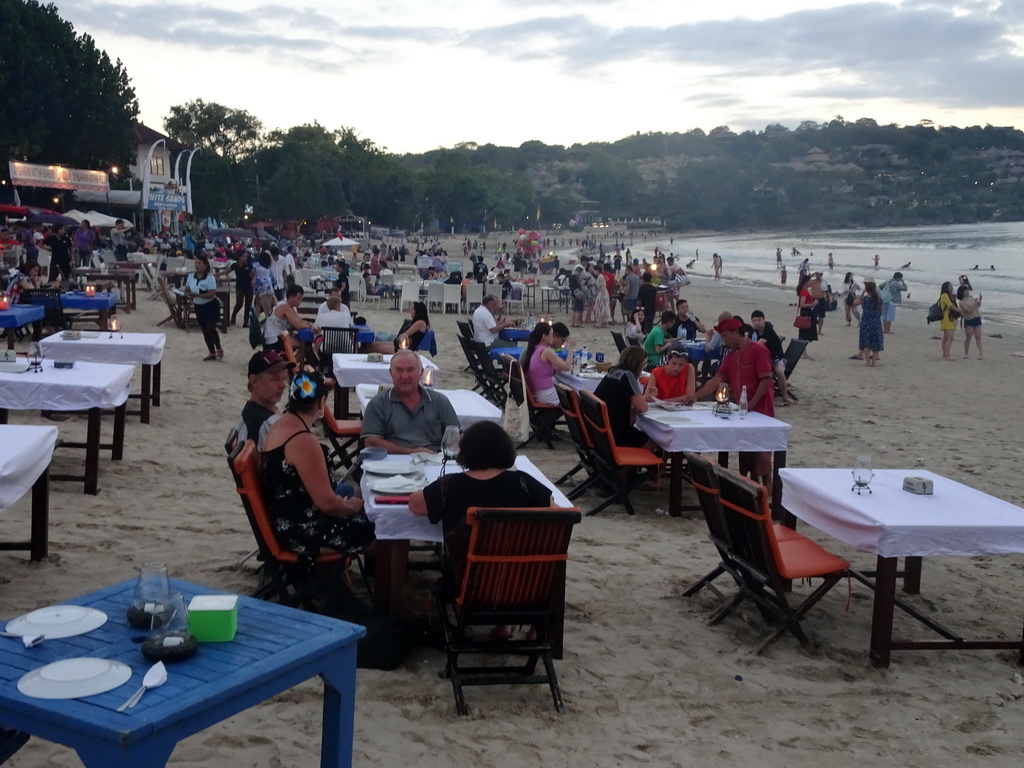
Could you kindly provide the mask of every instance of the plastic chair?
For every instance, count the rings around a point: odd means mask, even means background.
[[[451,306],[455,308],[455,313],[460,315],[462,304],[462,291],[461,284],[443,284],[443,290],[442,301],[443,313],[447,314],[448,307]]]
[[[427,289],[427,305],[429,310],[436,306],[438,310],[443,313],[444,305],[444,284],[433,282],[428,284]]]

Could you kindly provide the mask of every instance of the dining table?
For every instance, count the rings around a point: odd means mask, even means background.
[[[116,308],[120,296],[115,292],[104,292],[98,291],[91,297],[84,291],[71,291],[60,294],[60,300],[63,310],[72,309],[97,312],[98,316],[97,326],[103,330],[107,329],[110,310]]]
[[[503,328],[499,333],[499,338],[504,341],[510,341],[516,344],[521,341],[527,341],[533,329],[523,328]]]
[[[500,424],[503,414],[502,410],[475,391],[464,389],[435,389],[434,391],[443,395],[448,399],[459,418],[460,425],[464,429],[473,424],[482,421],[488,421]],[[379,393],[381,385],[362,384],[355,387],[355,391],[360,410],[364,412],[369,402]]]
[[[120,297],[118,306],[123,308],[126,314],[130,314],[132,310],[137,309],[137,293],[136,289],[138,276],[141,265],[128,262],[117,262],[112,266],[99,269],[92,268],[86,269],[76,269],[76,275],[85,277],[89,282],[98,284],[111,283],[117,284]]]
[[[37,340],[41,330],[41,323],[45,316],[45,309],[44,305],[14,304],[7,309],[0,311],[0,328],[7,329],[7,348],[11,350],[15,349],[15,335],[14,331],[30,324],[36,324],[34,335]]]
[[[0,550],[11,551],[29,550],[31,561],[43,560],[48,554],[49,488],[49,467],[58,436],[58,428],[54,426],[10,425],[0,425],[0,513],[10,507],[31,489],[31,517],[29,542],[0,540]]]
[[[129,415],[139,415],[141,423],[150,424],[151,407],[160,407],[162,359],[166,342],[166,335],[161,333],[77,332],[64,331],[44,338],[39,343],[45,358],[62,361],[109,363],[136,366],[141,366],[141,392],[130,397],[140,399],[140,410]]]
[[[87,437],[84,443],[61,440],[60,448],[84,449],[86,454],[84,475],[51,475],[51,480],[84,481],[84,493],[94,495],[98,493],[99,462],[101,449],[110,449],[112,460],[119,461],[123,459],[126,405],[134,371],[133,366],[88,362],[74,363],[72,368],[56,368],[54,360],[42,359],[40,371],[31,370],[18,373],[0,371],[0,424],[7,424],[10,410],[87,411]],[[114,414],[112,443],[101,443],[101,420],[104,409],[113,409]]]
[[[727,418],[714,414],[712,403],[700,402],[690,407],[682,406],[669,410],[656,406],[650,407],[647,412],[637,416],[636,426],[644,432],[664,451],[670,472],[669,495],[669,514],[678,518],[682,513],[683,452],[718,452],[718,461],[723,466],[728,466],[729,452],[771,452],[773,456],[773,468],[772,505],[774,514],[781,514],[781,486],[778,473],[785,466],[791,425],[775,418],[751,411],[744,418],[734,409]]]
[[[106,621],[92,631],[65,638],[49,638],[31,649],[16,640],[3,640],[0,653],[0,724],[72,748],[87,768],[157,768],[166,764],[179,741],[317,676],[323,681],[320,756],[320,768],[344,768],[351,766],[354,728],[357,641],[367,633],[363,627],[314,613],[244,596],[237,598],[237,631],[231,641],[202,643],[193,657],[166,665],[166,683],[146,691],[136,706],[118,712],[118,707],[140,686],[150,665],[141,652],[140,631],[129,624],[125,615],[132,602],[137,580],[132,579],[63,601],[63,605],[82,607],[103,613]],[[128,666],[126,682],[101,693],[73,698],[35,698],[19,691],[20,678],[46,665],[77,658],[106,660]],[[170,588],[181,592],[186,602],[198,595],[222,594],[208,587],[171,578]],[[311,765],[316,747],[301,746],[313,753],[302,757],[301,765]],[[50,682],[51,693],[58,693],[61,682],[76,683],[75,679]]]
[[[405,586],[411,540],[437,544],[444,543],[441,523],[431,523],[426,516],[413,514],[407,503],[380,503],[372,487],[374,476],[364,471],[360,483],[365,515],[375,524],[375,544],[376,563],[374,590],[374,598],[378,606],[401,612],[405,610]],[[576,506],[543,473],[528,457],[520,455],[516,457],[515,468],[532,476],[552,491],[553,506],[571,508]],[[558,611],[552,630],[552,645],[555,658],[562,658],[563,646],[565,570],[561,571],[560,598],[556,601]],[[441,463],[425,463],[421,465],[425,484],[438,480],[443,470],[447,474],[464,471],[453,461],[442,468]],[[387,461],[407,464],[415,462],[414,455],[389,455]]]
[[[390,372],[390,362],[393,355],[383,355],[380,362],[371,362],[365,353],[337,353],[332,356],[332,364],[336,382],[335,395],[335,418],[349,419],[349,392],[360,384],[392,384]],[[421,355],[423,368],[433,370],[436,377],[440,372],[439,366],[427,357]]]
[[[903,591],[912,595],[920,592],[923,557],[971,557],[1024,553],[1024,508],[938,474],[922,469],[875,469],[868,485],[856,489],[850,468],[785,468],[779,472],[782,483],[782,505],[788,513],[859,551],[876,554],[875,572],[855,575],[871,584],[874,593],[869,648],[870,663],[876,667],[889,667],[893,651],[950,650],[1015,650],[1020,664],[1024,662],[1024,636],[1011,639],[968,639],[896,597],[899,558],[905,558]],[[897,607],[942,639],[894,639],[894,620]],[[904,490],[904,480],[910,476],[932,482],[931,492],[920,494]],[[999,584],[986,582],[982,588],[999,589]],[[1018,630],[1022,625],[1020,613],[1014,623]]]

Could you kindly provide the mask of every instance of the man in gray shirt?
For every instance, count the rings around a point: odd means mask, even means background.
[[[640,284],[640,277],[633,271],[631,267],[628,267],[623,279],[624,290],[622,302],[623,315],[628,319],[631,312],[636,306]]]
[[[393,388],[374,397],[365,408],[361,434],[367,447],[382,447],[392,454],[435,453],[439,451],[445,429],[449,426],[460,427],[460,422],[450,402],[443,394],[421,386],[422,360],[419,355],[409,349],[393,354],[390,365]]]

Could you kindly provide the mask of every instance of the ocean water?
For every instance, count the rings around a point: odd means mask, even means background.
[[[846,272],[851,271],[860,285],[868,278],[880,283],[902,270],[911,298],[903,298],[907,308],[925,309],[937,300],[941,284],[948,279],[956,284],[960,273],[969,276],[974,295],[983,294],[982,315],[985,320],[1024,326],[1024,222],[996,223],[826,231],[712,235],[699,237],[676,236],[670,244],[668,235],[642,241],[634,234],[632,256],[650,258],[656,245],[682,259],[685,264],[700,254],[691,269],[697,287],[712,276],[711,257],[715,251],[723,257],[723,280],[761,286],[780,287],[775,248],[781,248],[788,275],[787,289],[794,292],[801,261],[808,256],[813,271],[822,271],[835,289],[841,285]],[[831,251],[835,267],[830,274],[826,260]],[[875,254],[879,255],[879,268],[872,266]],[[791,255],[794,247],[801,251],[799,256]]]

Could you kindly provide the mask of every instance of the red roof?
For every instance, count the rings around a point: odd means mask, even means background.
[[[177,141],[141,123],[136,123],[133,128],[133,134],[137,143],[150,145],[154,144],[161,139],[165,140],[168,149],[172,151],[181,151],[189,148],[187,145]]]

